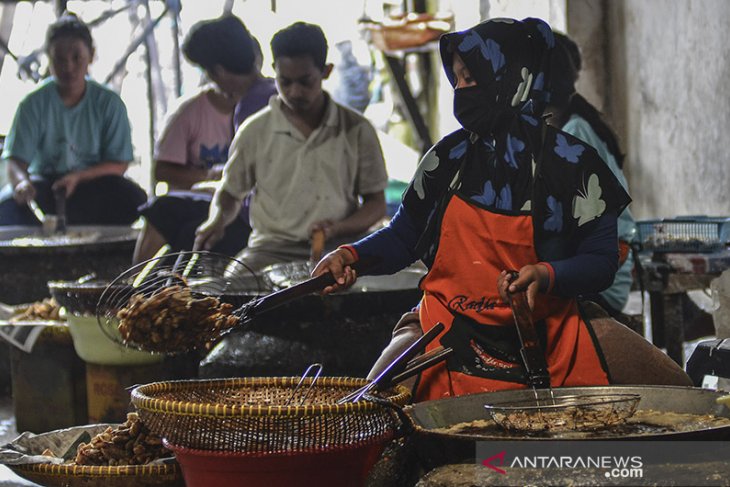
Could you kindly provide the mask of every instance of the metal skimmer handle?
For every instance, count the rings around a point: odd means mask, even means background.
[[[331,273],[326,273],[315,277],[311,278],[289,287],[259,298],[238,308],[234,314],[240,317],[242,322],[247,322],[253,319],[260,313],[268,311],[284,304],[312,293],[319,292],[328,286],[335,284],[336,280]],[[380,259],[366,256],[349,266],[359,274],[371,268],[379,263]]]
[[[394,377],[403,372],[409,362],[443,331],[445,327],[443,323],[437,322],[434,326],[413,343],[389,364],[380,374],[367,384],[337,401],[338,404],[349,402],[355,402],[361,399],[367,393],[378,390],[391,384]]]
[[[532,314],[528,304],[526,292],[522,291],[513,293],[507,292],[521,345],[520,354],[527,373],[528,386],[538,389],[550,388],[550,378],[544,353],[540,345],[532,318]],[[510,282],[518,277],[519,273],[512,271],[510,275]]]
[[[61,234],[65,234],[67,230],[66,213],[66,191],[65,187],[61,187],[58,189],[54,190],[54,195],[55,197],[57,220],[55,232]]]

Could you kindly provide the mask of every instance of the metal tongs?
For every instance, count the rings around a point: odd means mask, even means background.
[[[42,227],[42,231],[43,235],[48,235],[52,234],[56,232],[58,219],[56,215],[47,215],[40,207],[35,199],[31,199],[27,203],[37,220],[41,223]]]
[[[28,201],[28,206],[31,210],[38,221],[42,224],[44,223],[47,217],[34,198]]]
[[[526,292],[522,291],[513,293],[507,292],[521,345],[520,354],[526,370],[528,386],[534,389],[545,389],[550,388],[550,378],[544,352],[540,345],[532,318],[532,314],[528,304]],[[519,274],[513,271],[510,275],[510,282],[517,278]]]
[[[312,377],[309,385],[300,399],[299,406],[304,405],[316,382],[323,370],[323,365],[320,363],[312,363],[305,371],[302,375],[299,381],[293,390],[289,398],[284,404],[284,406],[290,405],[297,395],[299,390],[301,389],[307,377],[312,373]]]
[[[57,220],[56,225],[55,232],[59,234],[66,234],[67,229],[66,216],[66,191],[65,187],[63,187],[54,190],[55,201],[56,205],[56,210]]]
[[[338,400],[338,404],[358,401],[368,394],[379,390],[383,390],[395,384],[446,358],[454,351],[450,348],[440,347],[418,358],[413,358],[444,330],[444,325],[439,322],[432,328],[413,343],[389,364],[377,377],[367,384]]]

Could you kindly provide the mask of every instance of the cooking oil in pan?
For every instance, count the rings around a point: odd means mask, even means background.
[[[711,415],[701,415],[652,410],[646,409],[637,411],[623,423],[586,431],[563,431],[559,432],[543,431],[534,431],[518,433],[506,431],[490,419],[481,419],[469,422],[459,423],[448,427],[429,430],[431,432],[477,438],[484,437],[506,439],[541,438],[552,439],[589,439],[620,438],[642,436],[651,436],[675,433],[690,432],[730,426],[730,419]]]

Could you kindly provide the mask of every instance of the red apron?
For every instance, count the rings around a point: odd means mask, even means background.
[[[447,361],[424,371],[417,389],[416,400],[420,401],[473,393],[526,387],[524,370],[519,357],[519,343],[510,307],[502,302],[497,291],[497,277],[502,270],[516,269],[538,262],[533,243],[532,216],[497,214],[476,206],[455,195],[450,198],[441,223],[439,246],[433,265],[421,284],[424,294],[420,307],[420,320],[424,333],[440,321],[447,327],[440,336],[429,344],[428,350],[444,345],[453,347],[456,351]],[[533,318],[545,351],[552,387],[608,384],[608,376],[591,328],[580,318],[575,299],[539,294],[536,300]]]

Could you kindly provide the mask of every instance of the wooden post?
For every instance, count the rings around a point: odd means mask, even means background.
[[[155,182],[153,172],[154,147],[156,142],[158,113],[161,115],[165,113],[167,107],[165,94],[161,76],[161,72],[157,47],[154,35],[154,28],[160,20],[158,19],[153,22],[150,9],[149,0],[144,0],[145,11],[144,18],[140,20],[144,30],[143,39],[145,50],[145,75],[147,83],[147,93],[149,108],[149,132],[150,154],[150,190],[154,191]],[[165,13],[170,11],[166,8]]]
[[[9,49],[7,45],[9,41],[12,31],[12,27],[16,5],[15,3],[3,3],[0,7],[0,73],[2,70],[5,54],[7,54],[14,58],[17,62],[17,58]]]
[[[177,12],[171,11],[173,22],[172,34],[173,38],[173,65],[175,77],[175,96],[178,97],[182,96],[182,84],[181,61],[180,39],[179,18],[179,13]]]
[[[66,11],[67,7],[67,0],[55,0],[56,9],[55,7],[56,15],[56,17],[59,17]]]

